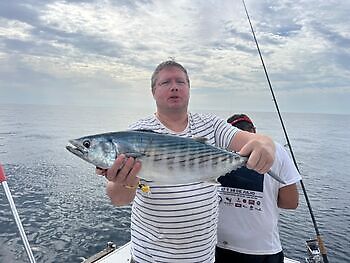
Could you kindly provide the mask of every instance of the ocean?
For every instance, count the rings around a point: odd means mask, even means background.
[[[153,112],[138,110],[132,112],[128,109],[25,105],[0,105],[0,161],[3,165],[7,175],[8,183],[30,244],[37,262],[80,262],[83,257],[87,258],[106,247],[107,241],[112,241],[119,246],[127,242],[130,237],[130,207],[113,207],[105,193],[105,178],[96,176],[94,167],[68,152],[65,147],[69,139],[102,132],[124,130],[130,122]],[[349,178],[350,164],[350,115],[318,114],[282,113],[291,143],[296,157],[318,226],[327,250],[329,262],[349,262],[350,254],[350,182]],[[315,237],[315,233],[302,190],[299,186],[300,196],[300,204],[297,210],[281,210],[280,233],[285,255],[303,262],[306,255],[305,240]],[[0,263],[20,262],[28,262],[24,248],[3,189],[0,186]],[[257,127],[258,132],[268,135],[281,144],[286,144],[281,126],[276,113],[246,112],[251,116]],[[213,112],[225,119],[234,112]]]

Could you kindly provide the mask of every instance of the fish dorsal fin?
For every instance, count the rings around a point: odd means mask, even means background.
[[[136,129],[131,131],[142,132],[146,132],[159,134],[161,134],[153,130],[147,129]]]
[[[193,137],[192,139],[198,142],[206,144],[208,140],[206,137]]]

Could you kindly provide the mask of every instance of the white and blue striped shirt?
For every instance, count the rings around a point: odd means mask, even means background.
[[[152,183],[147,183],[151,188],[151,193],[144,193],[138,189],[132,206],[131,229],[132,253],[135,261],[139,263],[148,262],[215,262],[215,252],[218,214],[217,189],[215,185],[207,183],[195,183],[183,185],[158,185]],[[207,137],[207,143],[218,147],[227,148],[237,129],[228,124],[223,120],[213,115],[195,114],[189,113],[188,125],[183,132],[175,133],[167,128],[154,116],[142,119],[130,126],[130,129],[148,129],[159,133],[174,134],[183,137]]]

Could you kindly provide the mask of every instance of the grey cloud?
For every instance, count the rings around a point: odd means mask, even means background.
[[[125,50],[122,44],[115,41],[114,42],[93,36],[76,33],[70,33],[44,26],[39,26],[31,30],[33,40],[24,41],[12,39],[4,39],[3,42],[9,50],[15,50],[25,52],[28,54],[52,55],[61,53],[62,51],[51,45],[49,41],[57,41],[58,43],[69,44],[73,46],[78,50],[92,54],[95,54],[113,57],[118,57],[122,55]],[[36,40],[38,39],[42,40],[39,42]]]
[[[257,50],[253,41],[254,41],[252,36],[250,40],[250,41],[252,45],[247,45],[222,41],[213,42],[212,44],[213,48],[221,50],[237,50],[242,52],[247,53],[251,55],[257,55]],[[266,55],[271,54],[271,52],[266,50],[265,50],[264,54]],[[262,39],[258,39],[259,44],[260,42],[260,40]],[[268,41],[270,40],[265,40],[265,42]]]
[[[251,33],[238,31],[237,29],[232,26],[230,28],[226,29],[227,33],[229,33],[229,36],[234,37],[236,37],[243,40],[249,41],[253,38],[252,37]]]
[[[246,43],[249,42],[253,43],[254,39],[252,34],[250,30],[250,28],[248,32],[241,32],[239,31],[235,28],[230,28],[226,31],[229,35],[229,36],[235,39],[239,39]],[[260,34],[261,32],[264,33],[272,33],[269,31],[261,31],[257,32],[255,28],[254,30],[256,35],[257,35],[257,39],[259,43],[262,43],[276,45],[282,44],[283,40],[276,38],[271,37],[271,35],[267,34]],[[222,42],[218,42],[218,47],[221,47],[222,49],[231,48],[228,46],[233,46],[238,50],[247,53],[251,54],[255,54],[256,52],[256,48],[251,46],[239,44],[226,44]],[[269,30],[271,29],[265,28],[265,30]],[[276,32],[271,32],[276,35]]]
[[[37,16],[38,18],[38,13],[42,6],[44,6],[51,1],[42,0],[41,2],[40,0],[36,1],[16,1],[6,0],[4,1],[0,1],[0,16],[11,20],[16,20],[24,22],[30,24],[36,24],[38,23]]]
[[[124,48],[117,43],[113,43],[105,41],[101,39],[81,35],[78,37],[73,34],[68,38],[62,39],[55,37],[61,42],[67,44],[71,44],[83,53],[90,55],[99,55],[111,57],[120,57],[124,52]],[[59,48],[52,46],[49,42],[26,41],[19,40],[15,39],[5,39],[1,41],[5,46],[8,51],[12,53],[15,51],[28,55],[53,56],[54,55],[61,56],[65,56]]]
[[[108,41],[104,39],[94,38],[96,37],[84,35],[79,35],[81,36],[70,38],[65,41],[73,45],[77,48],[83,51],[83,53],[100,55],[110,57],[122,57],[125,52],[125,50],[122,44],[120,43]]]
[[[334,56],[336,64],[338,65],[343,69],[350,71],[350,55],[349,53],[337,52]],[[348,82],[349,84],[350,82],[350,77]]]
[[[53,85],[51,84],[57,83],[58,79],[51,75],[43,72],[39,72],[32,69],[24,66],[17,63],[18,64],[15,71],[9,72],[4,72],[0,71],[0,78],[2,83],[0,87],[27,87],[33,89],[39,90],[48,85]],[[14,56],[12,60],[15,60]],[[62,82],[62,80],[59,81]]]
[[[292,36],[296,34],[301,31],[302,27],[301,25],[295,23],[293,24],[289,24],[277,26],[273,29],[275,29],[274,33],[277,35],[282,36]]]
[[[350,47],[350,38],[344,36],[334,30],[331,29],[325,25],[317,22],[314,22],[310,24],[314,30],[314,32],[321,36],[325,39],[331,43],[333,43],[340,47]]]
[[[1,41],[4,44],[8,51],[12,53],[17,51],[22,52],[34,54],[34,53],[41,54],[42,54],[42,47],[37,45],[35,42],[31,42],[14,39],[5,39]],[[34,50],[39,50],[40,48],[40,52],[38,53]]]
[[[343,35],[334,29],[331,29],[329,26],[313,21],[310,25],[312,32],[316,36],[320,37],[326,41],[330,47],[319,53],[319,61],[327,65],[332,64],[336,65],[340,69],[350,71],[350,53],[348,47],[350,47],[350,38]]]
[[[137,51],[147,51],[151,50],[151,48],[145,44],[138,42],[139,43],[135,43],[133,47],[133,49],[135,49]]]
[[[150,4],[154,1],[150,0],[113,0],[109,3],[113,6],[118,7],[122,7],[127,8],[131,10],[136,10],[139,5]],[[99,1],[97,0],[67,0],[64,2],[71,3],[78,3],[76,4],[85,3],[95,3]]]
[[[284,37],[291,36],[298,34],[302,29],[302,24],[298,22],[298,12],[294,9],[298,7],[299,3],[295,2],[291,3],[288,3],[277,1],[273,2],[261,2],[257,4],[258,8],[254,10],[259,13],[255,14],[255,18],[252,23],[255,30],[265,33],[271,33],[271,34]],[[273,44],[278,42],[271,40],[270,39],[269,43]],[[269,41],[266,38],[265,41]]]
[[[152,1],[114,0],[109,1],[89,0],[0,0],[0,17],[11,20],[16,20],[29,24],[28,26],[10,21],[3,34],[8,32],[11,37],[2,34],[0,41],[1,58],[5,61],[0,68],[0,88],[10,87],[9,92],[26,90],[29,94],[33,90],[38,97],[46,96],[63,97],[63,94],[71,94],[73,104],[85,94],[93,98],[100,95],[103,101],[118,88],[118,92],[140,89],[149,84],[148,77],[160,61],[172,56],[187,67],[195,85],[193,91],[204,96],[222,94],[229,88],[236,88],[242,91],[249,89],[259,90],[266,87],[266,83],[248,22],[245,15],[232,17],[227,10],[222,10],[221,3],[200,1],[190,2],[185,6],[176,2],[165,3],[161,0],[155,4],[153,9]],[[331,93],[333,88],[346,89],[349,82],[350,58],[348,28],[346,24],[348,12],[342,11],[348,3],[339,1],[333,10],[329,10],[330,5],[323,1],[316,5],[317,1],[269,1],[251,0],[248,8],[269,73],[273,87],[284,92],[295,92],[302,95],[302,89],[307,89],[311,93],[319,89]],[[178,27],[172,28],[173,19],[179,19]],[[104,10],[112,22],[105,27],[106,19]],[[62,10],[54,11],[61,7],[68,12],[66,21],[66,14]],[[83,24],[84,18],[92,26]],[[1,99],[6,101],[6,97],[2,93]],[[230,71],[231,62],[234,67]],[[102,95],[101,89],[107,93]]]
[[[257,53],[257,49],[247,45],[236,44],[234,45],[237,50],[247,53],[254,55],[258,54]]]
[[[343,48],[334,48],[322,53],[318,54],[318,63],[320,68],[323,68],[323,72],[328,72],[326,73],[328,74],[323,76],[322,75],[322,79],[326,79],[333,75],[328,75],[329,74],[336,74],[336,76],[334,76],[334,82],[338,82],[339,75],[343,73],[348,80],[348,83],[350,83],[350,75],[346,75],[350,72],[345,72],[342,70],[350,71],[350,54],[349,52],[345,52]],[[334,70],[334,66],[338,67],[336,68],[338,69]],[[344,78],[342,81],[344,82]]]

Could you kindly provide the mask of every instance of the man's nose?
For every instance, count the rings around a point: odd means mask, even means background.
[[[171,84],[170,90],[173,91],[177,91],[178,89],[179,88],[177,83],[175,82],[177,81],[171,81],[171,82],[170,86]]]

